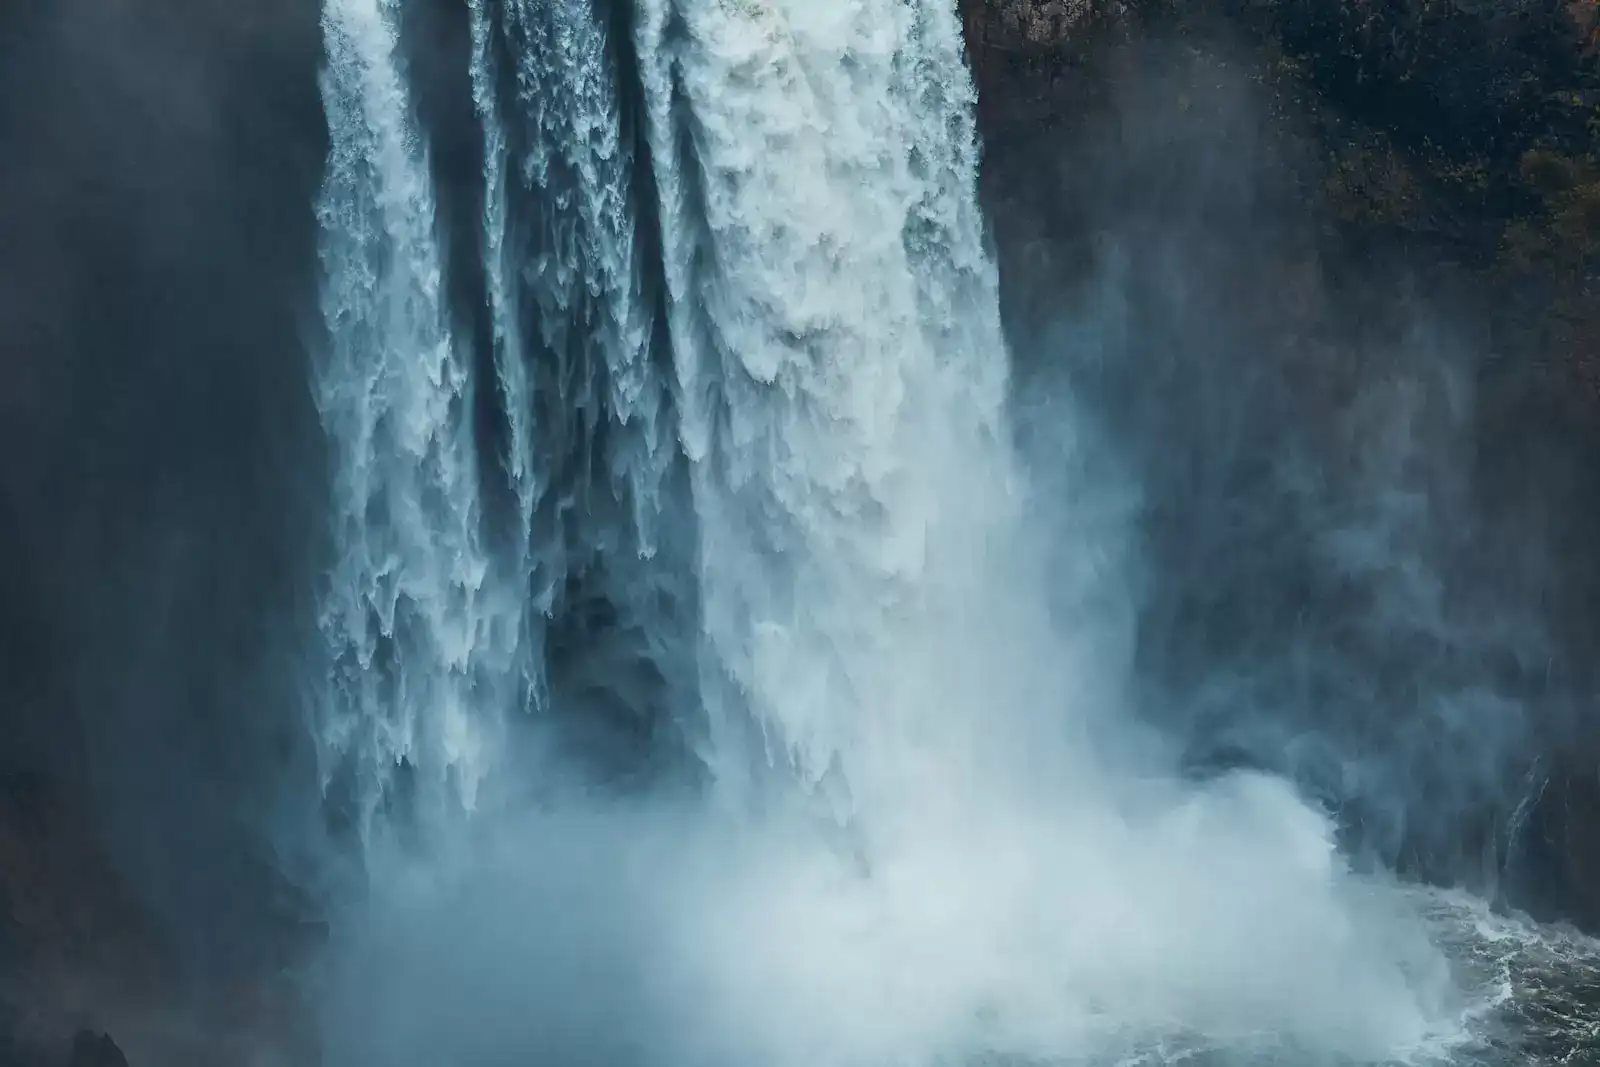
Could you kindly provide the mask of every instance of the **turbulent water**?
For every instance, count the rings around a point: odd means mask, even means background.
[[[484,235],[486,288],[493,326],[494,358],[507,430],[504,464],[518,503],[514,564],[530,598],[527,669],[535,709],[550,701],[540,655],[544,621],[562,611],[567,579],[591,554],[608,553],[627,585],[649,582],[625,558],[651,559],[661,546],[665,485],[676,458],[666,409],[666,383],[657,365],[655,309],[649,304],[637,241],[632,146],[624,140],[619,95],[603,26],[583,0],[495,3],[479,0],[471,5],[473,90],[486,141]],[[632,597],[633,622],[647,627],[654,622],[650,605]]]
[[[975,1062],[1394,1062],[1490,1055],[1516,967],[1480,915],[1351,872],[1334,847],[1331,822],[1279,779],[1241,773],[1198,785],[1177,775],[1166,746],[1127,714],[1122,525],[1112,487],[1037,471],[1079,471],[1094,442],[1065,394],[1029,454],[1017,451],[1007,413],[1008,358],[977,198],[973,94],[951,0],[471,0],[470,82],[485,144],[478,246],[490,351],[476,352],[443,298],[443,243],[423,137],[409,99],[398,0],[327,0],[324,94],[333,146],[320,207],[328,344],[314,384],[333,456],[334,562],[323,596],[324,663],[314,718],[330,801],[356,815],[373,887],[337,942],[328,1039],[336,1063],[517,1062],[531,1054],[647,1064],[855,1064]],[[614,792],[593,781],[520,804],[525,779],[578,779],[561,750],[525,743],[604,700],[665,721],[702,770],[703,789]],[[386,828],[420,813],[430,831],[403,860],[383,847]],[[648,699],[628,678],[641,662],[661,681]]]
[[[322,84],[333,143],[319,211],[329,343],[315,382],[317,402],[334,449],[335,564],[323,600],[323,628],[332,662],[318,717],[327,781],[347,792],[364,827],[378,808],[402,759],[430,778],[449,776],[453,789],[470,805],[504,706],[495,694],[513,654],[520,603],[489,583],[491,566],[483,541],[478,467],[473,445],[472,372],[445,315],[432,186],[399,64],[399,10],[394,0],[328,4],[323,18],[329,59]]]
[[[868,762],[899,758],[920,728],[952,725],[917,710],[931,696],[905,668],[933,664],[934,624],[959,608],[960,581],[981,567],[983,527],[1005,506],[1012,475],[995,443],[1005,370],[993,271],[984,257],[976,205],[969,83],[961,64],[952,9],[890,3],[642,6],[639,30],[661,213],[683,446],[692,460],[714,765],[724,782],[743,774],[742,726],[754,722],[766,761],[788,764],[803,783],[817,782],[836,767],[859,789]]]

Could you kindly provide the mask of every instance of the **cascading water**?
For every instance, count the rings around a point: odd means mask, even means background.
[[[456,800],[470,806],[493,750],[500,704],[490,695],[516,649],[517,602],[492,595],[489,560],[481,543],[478,472],[473,442],[470,362],[457,347],[443,309],[433,195],[398,60],[398,4],[392,0],[330,0],[323,15],[328,58],[322,89],[331,135],[330,160],[318,211],[324,276],[322,299],[329,344],[317,370],[316,397],[333,453],[334,565],[323,595],[322,625],[331,667],[317,722],[326,782],[342,777],[364,828],[389,793],[397,765],[410,765],[424,804]]]
[[[1247,1030],[1252,1015],[1311,1044],[1331,1043],[1355,1054],[1422,1039],[1429,1009],[1409,992],[1404,967],[1431,968],[1428,952],[1410,943],[1391,955],[1374,940],[1389,921],[1363,901],[1331,854],[1326,824],[1277,785],[1245,779],[1190,797],[1176,787],[1117,785],[1085,742],[1095,715],[1075,670],[1094,664],[1092,627],[1053,619],[1038,531],[1049,519],[1029,493],[1004,431],[1005,358],[994,278],[980,239],[969,84],[950,5],[681,2],[645,4],[638,31],[662,214],[671,325],[701,548],[698,562],[716,765],[722,783],[741,784],[748,756],[739,728],[753,721],[764,761],[818,790],[850,828],[867,879],[840,886],[804,861],[787,874],[811,889],[800,898],[762,872],[726,894],[732,910],[769,938],[794,928],[865,964],[869,988],[784,963],[718,974],[728,997],[761,976],[815,1016],[838,1017],[849,989],[912,1026],[886,1025],[871,1053],[834,1046],[819,1054],[848,1058],[994,1051],[1051,1056],[1112,1040],[1085,1004],[1110,996],[1112,1028]],[[1232,1003],[1216,1003],[1197,964],[1250,937],[1252,922],[1271,922],[1284,949],[1310,962],[1275,990],[1244,972],[1230,974]],[[929,1023],[930,1004],[951,1021],[979,1013],[988,1024]],[[1306,1011],[1348,983],[1340,1009]],[[845,930],[860,921],[872,932],[853,944]],[[1039,996],[1063,1002],[1041,1015]]]
[[[486,142],[484,232],[485,272],[508,441],[506,465],[519,507],[516,567],[529,594],[527,667],[535,709],[549,707],[545,625],[567,609],[568,582],[597,564],[608,569],[604,592],[624,626],[643,632],[643,644],[662,656],[649,564],[662,545],[666,484],[677,457],[666,405],[667,384],[657,369],[655,315],[645,289],[631,185],[634,168],[605,27],[586,1],[478,3],[471,4],[472,86]]]
[[[706,718],[711,797],[581,798],[495,814],[491,830],[434,844],[423,878],[391,877],[342,947],[344,977],[326,1003],[341,1021],[382,1016],[381,1034],[331,1027],[335,1063],[517,1062],[531,1054],[633,1063],[878,1066],[1015,1056],[1050,1062],[1153,1062],[1205,1052],[1343,1062],[1417,1056],[1456,1025],[1442,961],[1404,898],[1383,882],[1354,877],[1333,849],[1330,824],[1279,780],[1239,774],[1202,787],[1180,780],[1153,744],[1112,760],[1095,739],[1120,721],[1117,644],[1078,602],[1055,595],[1063,510],[1089,505],[1092,486],[1046,500],[1009,438],[1006,352],[978,206],[971,90],[953,0],[639,0],[624,20],[581,0],[471,0],[472,84],[486,143],[482,248],[505,455],[479,455],[470,370],[442,310],[433,202],[397,59],[394,0],[328,0],[326,102],[334,145],[321,209],[329,344],[317,391],[336,462],[336,559],[323,628],[334,665],[319,733],[329,768],[350,768],[369,817],[402,758],[431,789],[552,770],[500,741],[506,711],[581,713],[581,699],[552,686],[546,626],[563,620],[570,586],[594,568],[621,626],[656,627],[643,651],[668,675],[692,657],[700,686],[679,721]],[[507,538],[487,534],[479,484],[500,471],[518,507]],[[626,121],[636,72],[649,157],[636,156]],[[657,592],[691,584],[698,613],[657,611]],[[1088,566],[1072,582],[1114,595],[1120,576]],[[667,632],[695,615],[687,654]],[[690,560],[656,549],[673,538],[694,542]]]
[[[983,255],[976,213],[969,81],[960,62],[953,12],[939,5],[647,4],[638,29],[662,208],[673,339],[701,540],[699,570],[713,689],[724,674],[738,700],[713,712],[722,732],[714,753],[725,776],[743,756],[734,729],[748,711],[765,735],[769,758],[792,764],[804,782],[815,782],[870,744],[880,756],[913,739],[920,703],[903,665],[923,618],[956,610],[959,593],[937,602],[929,570],[971,568],[973,559],[938,554],[981,548],[956,516],[1001,507],[1010,477],[994,447],[1005,369],[992,270]],[[985,470],[971,462],[979,454],[997,461]]]

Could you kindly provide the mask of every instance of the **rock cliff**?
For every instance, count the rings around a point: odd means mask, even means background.
[[[1470,883],[1542,913],[1600,926],[1599,835],[1582,816],[1600,790],[1593,648],[1600,644],[1600,463],[1600,215],[1600,5],[1536,0],[1189,0],[963,0],[986,149],[984,181],[1022,378],[1077,359],[1078,386],[1139,466],[1147,496],[1140,526],[1161,590],[1144,611],[1139,644],[1151,712],[1192,731],[1200,763],[1245,759],[1290,770],[1340,812],[1355,845],[1425,877]],[[1363,543],[1365,560],[1328,545]]]

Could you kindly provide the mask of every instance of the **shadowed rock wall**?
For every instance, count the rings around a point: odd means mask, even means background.
[[[1600,643],[1600,348],[1600,217],[1592,211],[1600,160],[1600,82],[1596,6],[1586,3],[1086,0],[967,0],[964,8],[986,146],[985,183],[1022,379],[1064,362],[1141,474],[1148,497],[1141,528],[1153,569],[1140,633],[1149,712],[1188,732],[1199,763],[1256,762],[1288,769],[1342,814],[1353,844],[1425,877],[1466,882],[1547,915],[1600,923],[1594,831],[1581,829],[1600,782],[1593,651]]]
[[[109,1029],[138,1062],[186,1062],[184,1051],[231,1027],[241,991],[275,966],[295,909],[286,905],[268,835],[281,782],[293,777],[301,730],[293,664],[307,616],[307,563],[318,551],[317,499],[323,482],[306,368],[307,339],[315,321],[313,201],[326,142],[315,78],[321,51],[316,2],[64,0],[0,5],[0,472],[0,915],[0,987],[37,1051],[63,1053],[75,1026]]]

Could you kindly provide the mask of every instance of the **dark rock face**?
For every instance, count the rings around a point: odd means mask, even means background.
[[[91,1030],[78,1030],[69,1043],[59,1049],[31,1047],[25,1044],[6,1042],[7,1029],[0,1026],[0,1063],[8,1067],[130,1067],[127,1058],[114,1040],[107,1034]]]
[[[122,1051],[109,1035],[85,1030],[78,1032],[74,1039],[68,1067],[128,1067],[128,1062]]]
[[[20,1039],[47,1043],[80,1020],[154,1013],[175,988],[173,968],[148,917],[110,862],[84,811],[63,797],[60,788],[36,776],[26,779],[10,776],[0,797],[0,901],[5,907],[6,934],[0,961],[0,994],[19,1021]]]
[[[1286,769],[1339,812],[1353,847],[1422,877],[1473,884],[1538,912],[1600,926],[1600,897],[1591,874],[1600,839],[1579,812],[1595,785],[1600,739],[1593,710],[1600,574],[1592,548],[1600,529],[1600,391],[1596,390],[1600,249],[1587,209],[1600,159],[1594,5],[1454,3],[1349,4],[1318,0],[1201,3],[974,0],[964,5],[986,143],[985,184],[1021,379],[1065,373],[1135,471],[1147,496],[1139,527],[1150,564],[1138,646],[1148,712],[1189,737],[1197,767],[1242,761]]]
[[[1600,819],[1600,766],[1594,758],[1579,759],[1573,754],[1554,758],[1550,772],[1540,779],[1535,803],[1528,805],[1527,822],[1517,840],[1516,892],[1530,907],[1543,914],[1588,919],[1600,894],[1600,849],[1595,848],[1595,828]]]
[[[197,1003],[187,1034],[226,1030],[207,1001],[269,969],[285,907],[264,828],[273,822],[279,783],[297,773],[298,699],[290,669],[306,614],[305,562],[320,550],[314,511],[322,476],[304,360],[315,315],[313,202],[326,143],[316,79],[321,50],[317,3],[67,0],[0,5],[0,313],[0,761],[0,975],[28,1045],[65,1050],[76,1026],[109,1029],[142,1061],[174,1063],[167,1011]]]

